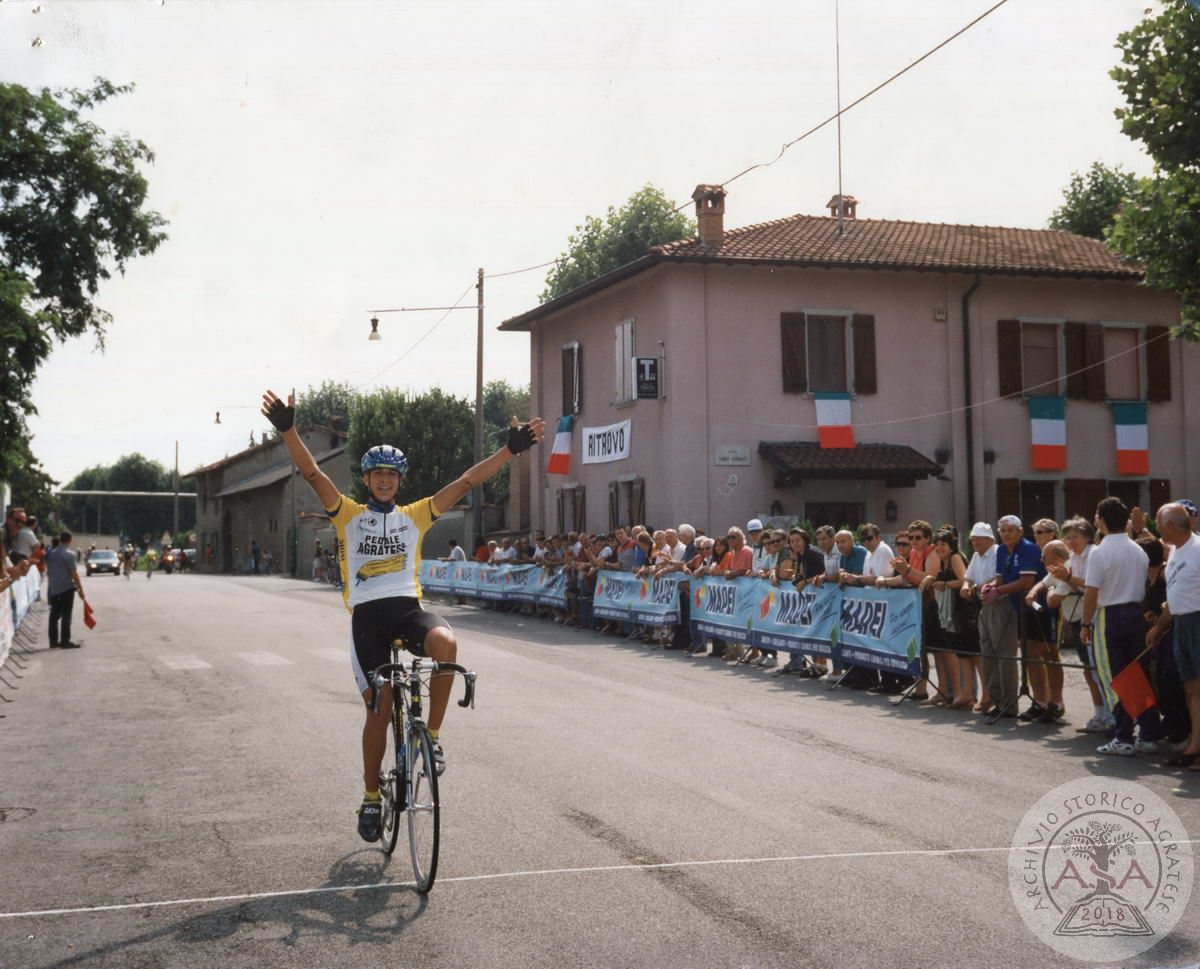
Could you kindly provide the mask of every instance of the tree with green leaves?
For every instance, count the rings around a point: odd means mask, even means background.
[[[348,433],[350,413],[358,392],[348,383],[340,383],[326,380],[317,388],[310,387],[299,395],[296,404],[295,422],[298,428],[305,429],[314,427],[339,434]]]
[[[435,388],[419,395],[411,396],[389,389],[359,395],[352,403],[347,458],[351,464],[355,500],[365,501],[367,496],[358,470],[361,457],[373,445],[389,444],[403,450],[409,462],[409,470],[396,497],[397,503],[403,504],[432,495],[466,471],[473,464],[473,411],[467,401]]]
[[[98,78],[90,88],[32,91],[20,85],[0,83],[0,344],[7,350],[0,362],[0,478],[9,478],[19,456],[15,443],[28,434],[23,417],[34,410],[30,395],[34,374],[56,340],[63,341],[92,332],[100,346],[111,316],[95,303],[100,284],[115,271],[123,273],[132,258],[153,252],[165,238],[165,219],[145,205],[149,186],[138,165],[153,162],[153,153],[144,143],[125,134],[109,135],[87,117],[87,113],[112,98],[133,90]]]
[[[12,504],[23,507],[29,515],[37,518],[42,529],[47,530],[51,520],[57,518],[60,503],[54,492],[57,482],[46,473],[33,453],[28,439],[22,438],[14,444],[14,452],[17,457],[9,482],[12,492]]]
[[[66,496],[62,502],[62,516],[69,526],[79,530],[94,529],[98,517],[105,532],[123,534],[137,538],[148,532],[156,538],[165,530],[172,527],[174,512],[172,499],[167,497],[144,498],[131,496],[119,497],[100,497]],[[86,469],[73,478],[65,490],[100,491],[142,491],[168,493],[173,491],[172,473],[160,463],[135,452],[121,457],[113,465],[101,465]],[[180,498],[180,527],[189,531],[196,523],[195,500]],[[179,491],[195,491],[195,478],[181,477]]]
[[[525,421],[530,413],[530,385],[515,387],[505,379],[491,381],[485,385],[483,400],[484,424],[484,455],[488,454],[502,446],[506,441],[511,417],[516,416],[521,422]],[[498,473],[483,485],[484,501],[499,505],[507,498],[509,491],[509,466],[505,465]]]
[[[1108,243],[1122,253],[1138,260],[1144,267],[1147,284],[1178,294],[1182,322],[1177,332],[1188,339],[1200,340],[1200,109],[1200,12],[1186,0],[1168,0],[1159,13],[1147,15],[1138,25],[1117,37],[1123,60],[1111,72],[1126,102],[1116,113],[1125,134],[1142,143],[1155,162],[1154,176],[1138,180],[1108,235]]]
[[[1118,166],[1110,167],[1096,160],[1085,174],[1073,171],[1069,184],[1063,191],[1064,203],[1050,216],[1049,228],[1063,230],[1102,241],[1115,220],[1121,204],[1133,194],[1137,181],[1136,175]]]
[[[589,215],[568,239],[567,251],[558,258],[547,276],[545,288],[540,298],[542,303],[561,295],[595,278],[641,257],[653,246],[694,236],[696,232],[695,221],[677,211],[660,189],[648,184],[634,193],[618,210],[610,206],[604,219]]]

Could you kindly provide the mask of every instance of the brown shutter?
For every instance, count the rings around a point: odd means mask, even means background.
[[[609,482],[609,530],[614,530],[619,524],[619,486],[618,482],[614,480]]]
[[[1169,331],[1167,327],[1149,326],[1144,330],[1147,380],[1147,389],[1146,400],[1154,402],[1171,401],[1170,345],[1172,341],[1167,335]]]
[[[1097,505],[1106,496],[1107,486],[1103,479],[1065,479],[1064,484],[1064,507],[1065,517],[1082,517],[1090,523],[1093,519]]]
[[[557,531],[561,534],[568,530],[566,527],[564,512],[565,497],[563,488],[559,488],[556,495],[557,499]]]
[[[630,525],[639,524],[645,524],[645,485],[644,478],[637,478],[632,483],[631,493],[632,517]]]
[[[1087,347],[1086,324],[1079,322],[1066,322],[1064,329],[1067,398],[1072,399],[1087,399],[1087,374],[1084,369],[1087,365]]]
[[[997,324],[997,350],[999,366],[999,388],[1001,397],[1016,397],[1022,394],[1022,366],[1021,323],[1016,320],[1000,320]]]
[[[1149,515],[1154,516],[1162,505],[1171,502],[1171,487],[1169,479],[1151,479],[1149,483],[1150,502]]]
[[[781,318],[781,327],[783,391],[787,393],[807,393],[806,327],[805,315],[801,313],[782,313]]]
[[[857,394],[877,394],[877,379],[875,333],[875,320],[873,316],[855,314],[852,320],[852,338],[854,369],[853,391]]]
[[[1084,372],[1086,400],[1103,401],[1106,397],[1106,386],[1104,364],[1105,357],[1104,346],[1104,328],[1099,324],[1087,324],[1085,328],[1086,352],[1086,365],[1088,369]]]
[[[574,413],[575,390],[574,385],[574,348],[563,348],[562,353],[562,404],[560,415],[570,415]]]
[[[1011,478],[996,480],[996,513],[994,519],[1010,514],[1020,515],[1020,483],[1018,479]]]
[[[580,531],[584,530],[586,522],[585,505],[585,488],[582,486],[577,486],[575,490],[574,519],[572,529],[576,531]]]

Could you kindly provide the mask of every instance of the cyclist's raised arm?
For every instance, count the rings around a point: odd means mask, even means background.
[[[510,459],[542,441],[546,423],[540,418],[533,418],[529,423],[518,425],[515,416],[508,432],[507,443],[492,455],[468,470],[459,478],[442,488],[432,499],[434,514],[439,516],[453,507],[474,487],[482,484],[496,474]]]
[[[329,510],[338,504],[339,492],[329,477],[321,471],[311,453],[301,439],[294,427],[295,408],[294,397],[289,395],[287,405],[272,391],[268,390],[263,396],[262,414],[276,427],[287,447],[290,456],[299,471],[312,488],[324,509]]]

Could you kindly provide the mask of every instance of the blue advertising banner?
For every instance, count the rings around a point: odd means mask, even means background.
[[[537,574],[528,586],[533,596],[532,601],[540,605],[550,606],[563,609],[567,609],[567,574],[560,569],[549,571],[542,569],[536,569]]]
[[[448,593],[451,589],[451,574],[452,570],[451,563],[436,561],[428,561],[422,560],[419,580],[423,592]]]
[[[731,580],[705,576],[692,579],[692,602],[691,621],[694,630],[702,634],[715,636],[724,640],[746,643],[751,641],[756,607],[760,597],[755,595],[760,585],[770,586],[766,581],[741,577]]]
[[[670,573],[653,579],[645,578],[641,580],[637,598],[631,605],[631,617],[634,622],[649,626],[677,625],[680,620],[680,583],[685,577],[679,573]]]
[[[834,584],[817,587],[807,585],[799,591],[787,583],[774,588],[765,580],[757,580],[762,584],[758,593],[762,595],[754,621],[752,644],[757,648],[775,651],[786,651],[829,657],[833,655],[841,609],[841,590]]]
[[[626,621],[631,619],[631,611],[633,604],[638,598],[642,581],[630,574],[607,570],[598,574],[593,599],[593,612],[598,618]]]
[[[506,590],[508,586],[503,574],[505,570],[501,567],[483,565],[478,567],[478,586],[475,594],[480,598],[490,601],[504,601],[506,597]]]
[[[451,574],[450,590],[454,595],[476,597],[478,590],[478,572],[481,566],[476,563],[466,562],[453,563]]]
[[[920,676],[920,655],[922,639],[922,609],[919,592],[915,589],[888,590],[848,587],[841,591],[841,607],[837,646],[837,661],[840,666],[861,666],[914,676]]]

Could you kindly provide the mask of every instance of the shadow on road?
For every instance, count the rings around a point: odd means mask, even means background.
[[[376,849],[364,848],[342,857],[331,868],[326,882],[311,894],[247,900],[181,919],[134,936],[96,945],[49,965],[53,969],[72,966],[130,951],[149,943],[167,941],[181,947],[237,938],[238,942],[274,943],[289,947],[313,937],[340,937],[349,945],[390,945],[426,911],[429,899],[404,882],[384,885],[391,859]]]

